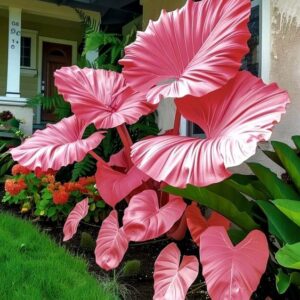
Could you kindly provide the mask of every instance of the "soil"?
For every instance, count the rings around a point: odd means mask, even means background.
[[[62,230],[63,224],[50,222],[45,220],[34,219],[27,215],[20,215],[18,207],[11,207],[3,206],[0,202],[0,210],[9,211],[20,217],[29,219],[55,240],[58,244],[67,248],[71,253],[83,257],[88,263],[89,271],[101,281],[109,278],[113,278],[117,274],[117,281],[119,282],[120,292],[123,296],[122,299],[131,300],[139,299],[144,300],[152,299],[153,295],[153,269],[155,260],[162,249],[169,244],[172,240],[168,238],[157,239],[149,242],[139,243],[130,243],[129,248],[124,258],[123,262],[130,260],[139,260],[141,264],[140,272],[136,275],[124,277],[121,271],[123,264],[114,272],[106,272],[99,268],[96,264],[92,247],[80,247],[81,234],[85,232],[89,233],[95,242],[100,226],[85,223],[81,223],[77,233],[72,240],[65,243],[62,242],[63,236]],[[280,299],[289,300],[300,299],[288,296],[278,296],[275,285],[274,278],[270,274],[266,273],[263,277],[260,285],[256,293],[252,297],[253,300],[260,300],[271,299],[275,300]],[[200,274],[196,282],[190,289],[186,299],[191,300],[203,300],[210,299],[206,291],[204,280]],[[198,256],[198,248],[191,240],[188,235],[184,240],[177,243],[181,251],[186,255],[194,255]],[[0,198],[1,196],[1,188],[0,190]]]

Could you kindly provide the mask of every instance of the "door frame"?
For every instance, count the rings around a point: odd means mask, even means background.
[[[37,93],[40,94],[41,92],[42,69],[43,53],[43,44],[44,42],[57,43],[55,44],[70,45],[72,48],[72,65],[76,64],[77,60],[77,41],[68,40],[62,39],[51,38],[51,37],[40,36],[38,42],[38,74],[37,78],[38,82],[37,87]],[[35,123],[37,124],[41,124],[41,107],[39,106],[36,111]]]

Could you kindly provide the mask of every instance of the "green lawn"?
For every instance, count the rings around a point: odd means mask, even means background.
[[[40,232],[32,225],[28,222],[18,219],[10,215],[0,213],[0,300],[46,300],[50,299],[61,300],[109,300],[117,298],[108,294],[97,280],[88,273],[86,263],[81,259],[73,256],[64,249],[59,247],[49,238],[44,234]]]

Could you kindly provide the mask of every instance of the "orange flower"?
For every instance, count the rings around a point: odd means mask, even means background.
[[[81,177],[78,182],[79,183],[83,186],[92,185],[90,184],[95,184],[96,180],[95,181],[95,176],[91,176],[89,177]]]
[[[9,194],[13,196],[17,195],[23,190],[27,188],[27,186],[23,179],[22,178],[17,180],[15,179],[7,179],[5,182],[5,191],[9,193]]]
[[[47,189],[52,192],[55,190],[55,184],[51,183],[47,186]]]
[[[66,184],[65,182],[63,186],[67,192],[72,192],[78,190],[78,187],[76,183],[74,182],[67,182]]]
[[[47,174],[46,176],[42,178],[42,181],[43,183],[47,183],[51,184],[55,183],[55,179],[54,175]]]
[[[66,191],[71,192],[76,191],[80,191],[82,193],[86,193],[88,192],[84,185],[79,181],[77,182],[68,182],[63,185],[63,187],[64,187]]]
[[[34,172],[35,172],[36,177],[40,178],[41,177],[49,175],[55,175],[56,173],[57,172],[52,169],[48,169],[47,171],[42,171],[40,167],[39,167],[37,168],[36,168]]]
[[[25,167],[20,165],[21,164],[17,164],[13,166],[12,169],[12,175],[15,176],[20,174],[24,174],[25,175],[30,173],[31,171]]]
[[[57,190],[53,192],[53,203],[57,205],[62,205],[68,202],[69,197],[69,193],[62,189],[61,190]]]

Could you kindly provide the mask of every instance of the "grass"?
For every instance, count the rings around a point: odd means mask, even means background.
[[[102,284],[88,273],[86,263],[81,259],[70,254],[64,249],[58,246],[48,237],[43,233],[39,232],[33,225],[28,222],[4,213],[0,213],[0,300],[48,300],[52,299],[59,300],[114,300],[119,298],[109,294]]]

